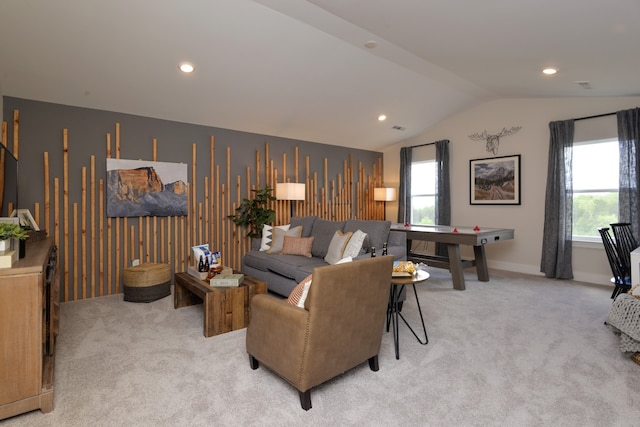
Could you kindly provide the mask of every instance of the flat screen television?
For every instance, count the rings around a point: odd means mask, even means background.
[[[8,217],[14,209],[18,209],[18,161],[8,149],[0,142],[0,208],[1,206],[0,217]]]

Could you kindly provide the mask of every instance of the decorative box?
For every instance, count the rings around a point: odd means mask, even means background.
[[[243,282],[244,278],[244,274],[219,274],[215,276],[210,280],[210,286],[219,287],[237,287]]]

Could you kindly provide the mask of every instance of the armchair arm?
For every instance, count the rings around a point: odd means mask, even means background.
[[[309,311],[292,305],[285,300],[280,300],[266,294],[260,294],[253,297],[251,303],[251,317],[246,336],[246,346],[247,352],[261,363],[280,375],[296,387],[299,381],[305,345],[307,339]]]

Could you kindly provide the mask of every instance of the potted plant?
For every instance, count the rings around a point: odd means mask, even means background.
[[[251,199],[245,198],[240,205],[235,209],[235,214],[227,216],[237,225],[247,228],[247,232],[246,236],[252,238],[260,238],[263,225],[275,221],[275,210],[269,208],[269,203],[277,199],[272,194],[273,188],[267,187],[263,189],[251,190],[255,196]]]
[[[5,251],[10,249],[10,239],[15,239],[24,240],[28,238],[28,233],[24,230],[20,224],[16,223],[12,223],[0,222],[0,251]]]

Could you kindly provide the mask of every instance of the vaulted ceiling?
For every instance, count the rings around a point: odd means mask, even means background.
[[[640,96],[640,2],[636,0],[585,1],[581,0],[487,0],[223,0],[1,0],[0,5],[0,94],[5,95],[345,146],[375,150],[420,133],[449,116],[491,99],[521,97]],[[181,62],[192,62],[196,70],[187,76],[177,69]],[[544,76],[540,70],[552,66],[559,70],[555,76]],[[376,119],[381,113],[389,117],[382,123]]]

